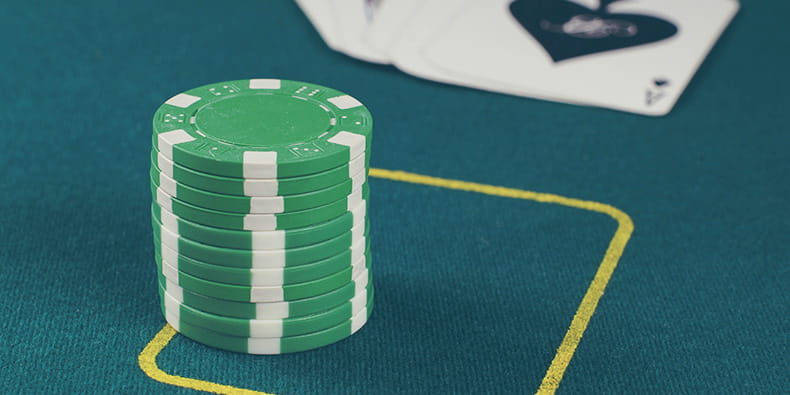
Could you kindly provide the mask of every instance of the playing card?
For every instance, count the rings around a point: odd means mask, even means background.
[[[382,0],[329,0],[332,4],[338,17],[337,25],[340,37],[338,48],[343,53],[369,62],[386,64],[390,62],[387,57],[369,45],[365,39],[366,32],[377,16],[377,10],[380,5],[387,2]]]
[[[510,86],[499,82],[473,78],[469,76],[456,73],[430,61],[424,57],[422,45],[430,41],[436,36],[441,34],[447,24],[470,3],[487,0],[431,0],[433,1],[417,4],[408,14],[407,23],[399,29],[399,34],[390,47],[388,52],[393,64],[401,70],[412,75],[431,80],[485,90],[515,94],[520,94],[520,91],[512,90]],[[541,98],[552,99],[537,92],[531,92],[530,96]]]
[[[447,70],[454,78],[473,81],[470,86],[481,85],[508,93],[588,104],[650,115],[663,115],[670,111],[698,67],[738,9],[738,3],[733,0],[574,0],[469,0],[436,32],[427,36],[420,51],[425,63],[439,70]]]
[[[389,57],[390,49],[400,37],[407,24],[413,19],[420,7],[429,2],[417,0],[387,0],[381,1],[376,10],[375,17],[369,25],[367,30],[364,35],[363,39],[369,48],[376,52]]]
[[[415,6],[408,15],[407,22],[400,30],[399,35],[390,46],[388,52],[393,64],[401,70],[408,73],[419,77],[441,82],[472,86],[464,78],[458,77],[427,61],[422,55],[422,45],[432,39],[442,31],[443,27],[449,23],[465,4],[475,0],[433,0]]]
[[[333,7],[330,0],[296,0],[296,2],[308,18],[323,40],[330,48],[337,50],[339,42],[339,33],[336,28],[335,17]]]

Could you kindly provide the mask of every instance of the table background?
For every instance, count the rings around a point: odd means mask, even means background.
[[[787,391],[790,259],[789,104],[790,37],[787,33],[788,3],[777,1],[746,2],[671,113],[662,119],[513,97],[422,81],[388,67],[367,64],[330,51],[291,1],[102,1],[71,2],[5,1],[0,7],[0,120],[3,148],[0,157],[0,338],[0,392],[147,393],[194,392],[152,380],[138,368],[137,355],[164,324],[158,305],[150,228],[148,176],[151,116],[160,103],[174,94],[206,83],[257,76],[310,81],[340,89],[366,102],[376,119],[372,166],[612,204],[632,217],[635,229],[560,386],[558,393],[775,393]],[[372,178],[371,212],[376,304],[371,321],[349,340],[311,352],[264,358],[214,350],[177,335],[158,357],[159,366],[168,373],[262,391],[290,393],[428,393],[465,392],[527,393],[536,391],[618,225],[608,216],[574,208]]]

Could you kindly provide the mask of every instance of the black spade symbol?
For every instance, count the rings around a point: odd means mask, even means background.
[[[647,15],[608,13],[607,9],[609,4],[619,0],[601,0],[599,8],[594,10],[566,0],[516,0],[510,4],[510,12],[516,19],[543,47],[555,62],[586,55],[652,43],[672,37],[678,30],[674,24],[656,17]]]

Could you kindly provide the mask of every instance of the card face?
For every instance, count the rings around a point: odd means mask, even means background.
[[[298,5],[308,18],[323,40],[329,47],[336,50],[339,43],[339,33],[336,28],[335,17],[333,7],[329,0],[295,0]]]
[[[368,47],[375,51],[388,57],[390,54],[390,48],[397,42],[406,26],[413,20],[415,15],[420,7],[429,2],[418,0],[386,0],[380,2],[376,9],[375,16],[369,25],[363,38]]]
[[[408,15],[408,23],[401,27],[399,36],[390,47],[388,51],[394,65],[404,72],[423,78],[446,83],[465,85],[467,81],[460,77],[456,77],[425,59],[422,52],[422,46],[441,33],[444,27],[469,0],[432,0],[415,6]]]
[[[389,2],[382,0],[323,0],[331,3],[337,16],[337,29],[341,38],[338,44],[338,49],[342,52],[350,56],[369,62],[386,64],[390,61],[385,54],[378,51],[373,47],[369,45],[365,38],[367,31],[377,17],[379,7],[384,3]]]
[[[402,71],[418,77],[440,82],[491,91],[508,93],[517,95],[521,92],[514,90],[507,84],[503,84],[497,81],[473,78],[467,75],[460,74],[428,59],[424,55],[423,45],[441,36],[448,24],[468,7],[470,3],[479,2],[485,0],[432,0],[428,2],[422,2],[416,5],[410,12],[406,13],[408,22],[400,28],[399,36],[390,47],[388,52],[393,64]],[[530,96],[543,98],[543,96],[536,96],[534,91]],[[463,52],[463,47],[458,49]]]
[[[510,84],[492,80],[476,78],[461,74],[425,57],[423,46],[441,36],[448,24],[461,14],[471,5],[486,0],[433,0],[416,5],[410,12],[406,13],[408,22],[400,30],[400,34],[389,49],[389,54],[393,64],[401,70],[412,75],[430,80],[496,92],[501,92],[516,95],[521,95],[522,91],[513,88]],[[532,90],[527,96],[551,100],[553,97]],[[459,45],[458,50],[464,52],[464,43],[459,41],[453,45]]]
[[[435,34],[422,43],[421,53],[427,64],[473,83],[467,85],[514,94],[604,107],[650,115],[664,115],[670,110],[709,51],[738,9],[738,2],[731,0],[470,0]]]

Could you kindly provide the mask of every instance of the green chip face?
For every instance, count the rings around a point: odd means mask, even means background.
[[[223,176],[254,179],[271,179],[306,175],[328,170],[347,163],[369,148],[372,132],[372,119],[370,113],[358,100],[337,90],[303,82],[272,79],[250,79],[225,82],[198,87],[170,98],[155,113],[153,124],[155,147],[167,158],[188,168]]]

